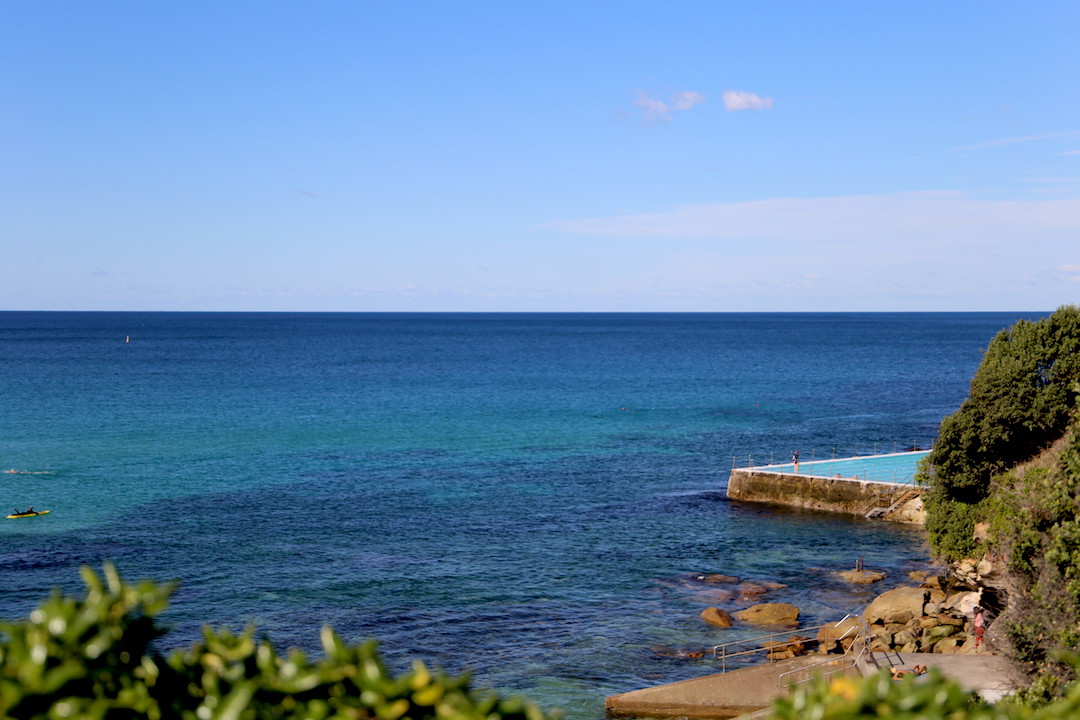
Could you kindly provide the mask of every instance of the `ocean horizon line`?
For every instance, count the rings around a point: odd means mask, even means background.
[[[0,309],[0,314],[160,314],[217,315],[221,314],[244,315],[473,315],[572,315],[590,316],[643,315],[655,316],[662,315],[682,316],[689,315],[722,315],[726,316],[749,315],[757,316],[770,315],[782,316],[905,315],[937,315],[1050,314],[1054,309],[952,310],[225,310],[120,310],[42,309],[22,310]]]

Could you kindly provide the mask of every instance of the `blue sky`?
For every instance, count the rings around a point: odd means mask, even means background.
[[[11,0],[0,4],[0,310],[524,311],[1049,310],[1080,299],[1080,3],[1072,2],[366,2],[80,2]]]

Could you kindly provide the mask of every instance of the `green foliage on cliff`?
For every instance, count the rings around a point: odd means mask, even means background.
[[[972,535],[974,521],[984,510],[981,506],[991,492],[993,478],[1039,453],[1065,432],[1075,412],[1080,384],[1080,307],[1066,305],[1037,323],[1023,320],[994,336],[971,382],[969,395],[958,410],[942,422],[939,435],[926,461],[931,489],[926,498],[928,536],[935,554],[946,560],[958,559],[974,551]]]
[[[1068,679],[1073,676],[1073,667],[1054,660],[1065,652],[1080,649],[1080,431],[1073,429],[1061,443],[1037,462],[1006,474],[995,481],[994,490],[985,504],[991,523],[990,541],[994,550],[1006,560],[1012,587],[1005,627],[1018,659],[1031,664],[1033,670],[1045,675]]]
[[[165,658],[151,650],[150,641],[161,635],[154,618],[165,608],[173,587],[146,582],[134,585],[124,582],[110,565],[105,567],[103,577],[84,567],[85,597],[78,600],[55,592],[23,622],[0,624],[0,717],[87,720],[130,718],[193,720],[329,719],[412,720],[545,720],[537,707],[516,698],[505,699],[470,689],[467,678],[454,678],[430,671],[420,662],[414,663],[411,672],[396,677],[386,671],[372,643],[348,646],[329,628],[322,630],[323,659],[313,662],[297,649],[281,656],[267,640],[255,638],[253,629],[240,635],[206,629],[201,643]]]

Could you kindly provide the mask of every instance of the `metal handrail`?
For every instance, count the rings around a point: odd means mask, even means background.
[[[921,495],[927,490],[923,487],[913,485],[897,496],[890,506],[886,507],[878,506],[877,503],[882,494],[879,492],[874,495],[869,508],[864,515],[869,518],[876,514],[876,511],[881,511],[880,515],[887,516],[903,503]]]
[[[779,675],[777,681],[779,687],[789,687],[809,680],[815,677],[814,670],[825,665],[836,664],[839,660],[840,666],[827,672],[819,673],[822,677],[844,671],[852,667],[857,666],[864,653],[871,647],[870,637],[872,633],[860,615],[849,614],[830,627],[838,627],[851,618],[858,618],[858,625],[847,631],[835,640],[840,643],[854,630],[858,631],[853,641],[840,658],[830,658],[817,663],[788,671]],[[810,673],[806,678],[788,683],[786,678],[796,673]],[[846,660],[852,656],[852,650],[856,645],[860,646],[858,652],[851,658],[850,663]]]
[[[828,627],[835,627],[852,617],[859,617],[860,622],[865,629],[865,624],[859,616],[849,614],[838,622],[768,634],[717,645],[712,648],[712,657],[721,659],[722,671],[726,673],[726,659],[749,655],[771,652],[778,648],[805,642],[801,640],[790,640],[765,646],[762,645],[751,649],[734,652],[728,652],[729,647],[759,643],[769,641],[779,636],[789,635],[793,632],[806,632],[818,630]],[[848,636],[847,632],[836,640],[842,640]]]

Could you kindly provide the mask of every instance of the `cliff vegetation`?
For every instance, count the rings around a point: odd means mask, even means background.
[[[971,382],[970,393],[959,409],[943,421],[938,439],[924,465],[922,478],[931,488],[925,497],[928,535],[934,555],[945,562],[974,557],[995,561],[1005,569],[991,589],[999,602],[1001,638],[1009,653],[1026,664],[1037,678],[1035,686],[1052,695],[1062,682],[1074,676],[1073,666],[1063,659],[1080,648],[1080,424],[1076,408],[1080,390],[1080,307],[1066,306],[1038,322],[1022,321],[994,336]]]

